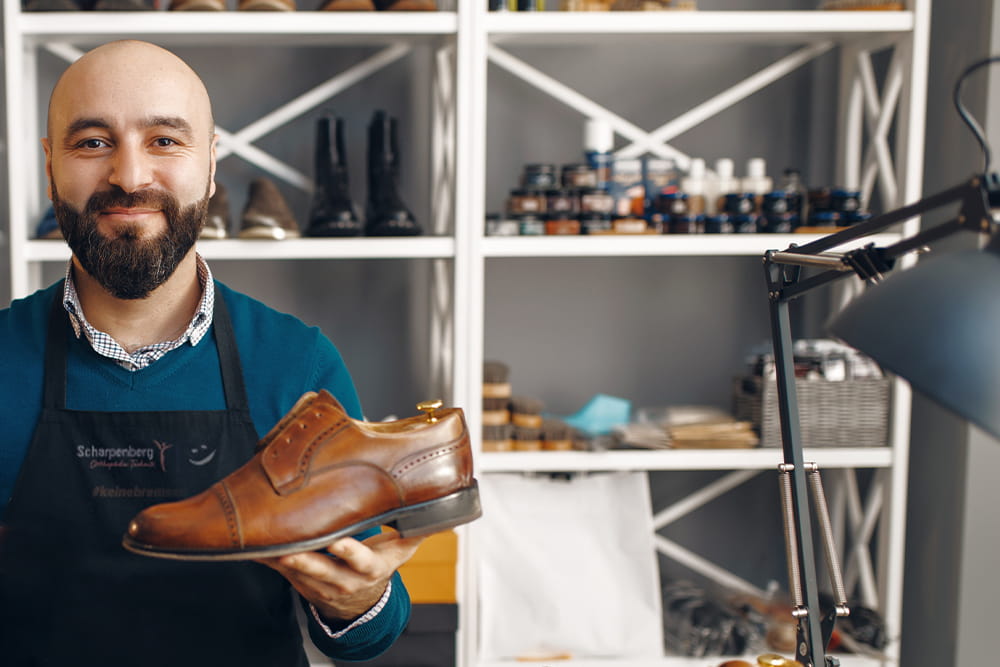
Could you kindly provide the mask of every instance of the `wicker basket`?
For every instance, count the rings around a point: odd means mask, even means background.
[[[888,412],[890,381],[886,378],[862,378],[839,381],[796,378],[796,387],[802,443],[806,447],[860,447],[885,446],[888,442]],[[781,438],[776,381],[772,376],[765,384],[759,376],[736,378],[734,389],[734,410],[737,419],[750,421],[760,434],[760,445],[766,447],[781,447]]]

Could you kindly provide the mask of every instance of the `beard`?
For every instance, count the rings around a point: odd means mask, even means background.
[[[194,245],[207,218],[210,183],[202,200],[181,209],[175,197],[165,192],[146,190],[128,193],[115,185],[111,190],[93,193],[81,212],[60,198],[54,183],[52,189],[52,205],[63,235],[83,269],[116,298],[130,300],[143,299],[172,276],[178,265]],[[140,225],[128,225],[119,229],[114,237],[105,237],[98,228],[97,219],[101,211],[113,207],[147,207],[160,209],[166,218],[166,230],[154,238],[142,239]]]

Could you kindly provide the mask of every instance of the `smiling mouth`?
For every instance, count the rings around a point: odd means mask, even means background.
[[[144,208],[112,208],[101,211],[101,214],[107,216],[131,218],[143,217],[161,212],[160,209]]]

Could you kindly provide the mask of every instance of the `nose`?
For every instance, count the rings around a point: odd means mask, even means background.
[[[110,183],[129,193],[146,188],[153,182],[153,172],[152,157],[148,155],[142,147],[129,145],[123,143],[116,147],[112,162],[111,172],[108,179]]]

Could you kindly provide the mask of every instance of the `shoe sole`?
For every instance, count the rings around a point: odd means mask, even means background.
[[[276,227],[262,227],[251,227],[243,230],[238,233],[238,238],[245,239],[286,240],[287,239],[300,238],[300,233],[282,228]]]
[[[443,497],[410,506],[403,507],[346,527],[332,533],[315,538],[274,546],[227,550],[167,550],[136,542],[126,534],[122,542],[123,547],[129,551],[141,555],[166,559],[186,561],[242,561],[277,557],[302,552],[323,550],[339,539],[379,526],[385,525],[393,528],[403,537],[419,537],[443,531],[473,521],[482,515],[477,481],[473,480],[473,485]]]

